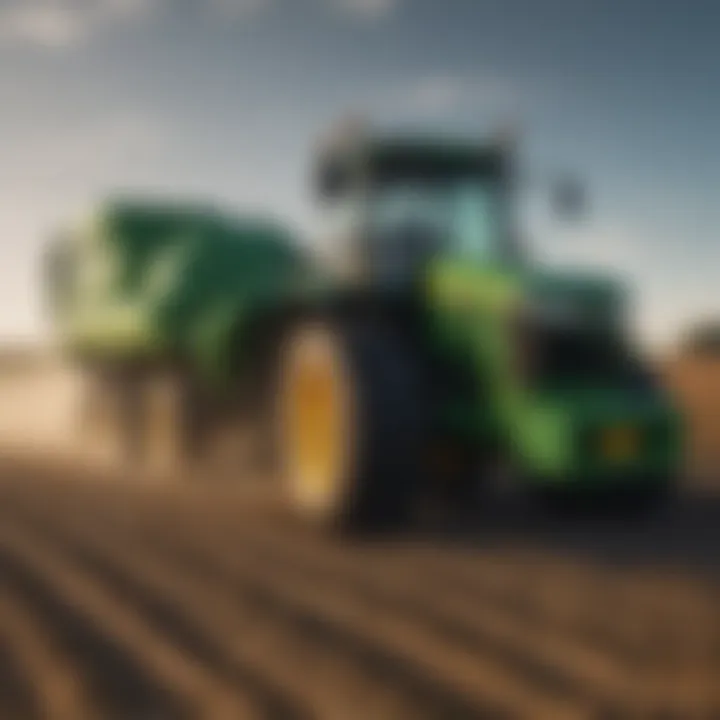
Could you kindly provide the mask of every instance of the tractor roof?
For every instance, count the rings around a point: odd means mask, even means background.
[[[510,138],[491,138],[484,141],[470,140],[439,134],[403,133],[387,134],[355,132],[330,136],[321,148],[320,159],[321,164],[358,164],[375,172],[391,172],[447,170],[461,171],[500,172],[512,156],[512,143]]]
[[[494,143],[481,144],[446,138],[416,136],[412,137],[395,137],[388,136],[375,138],[366,148],[366,157],[369,164],[382,174],[395,172],[413,171],[428,172],[434,170],[474,171],[495,172],[501,169],[507,157],[506,149]]]

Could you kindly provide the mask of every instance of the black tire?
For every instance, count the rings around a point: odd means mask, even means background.
[[[545,510],[557,517],[573,517],[636,522],[652,519],[670,505],[675,495],[675,483],[671,480],[658,480],[654,481],[619,483],[613,487],[585,491],[564,489],[546,490],[536,494]]]
[[[421,526],[445,531],[466,530],[473,528],[477,523],[482,509],[486,506],[488,485],[484,477],[485,467],[478,452],[474,448],[462,446],[452,442],[452,437],[445,442],[430,435],[433,442],[432,447],[439,449],[446,446],[452,455],[443,462],[430,462],[423,475],[424,485],[419,499],[418,520]]]
[[[675,495],[676,484],[671,480],[666,479],[634,485],[611,494],[606,501],[607,508],[611,515],[622,520],[639,521],[650,520],[659,515],[671,505]]]
[[[357,320],[332,321],[322,320],[300,323],[290,332],[281,355],[279,396],[281,409],[286,386],[282,383],[298,347],[310,333],[321,337],[336,354],[352,399],[352,410],[349,431],[347,460],[331,480],[331,488],[318,506],[310,508],[299,502],[293,489],[297,484],[299,471],[288,451],[287,435],[279,433],[280,466],[295,510],[317,524],[342,531],[357,532],[385,530],[396,528],[408,519],[416,490],[422,485],[424,443],[427,424],[424,382],[412,354],[393,329],[372,322]],[[284,412],[280,409],[281,425]]]

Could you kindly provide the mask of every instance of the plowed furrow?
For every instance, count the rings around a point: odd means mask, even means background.
[[[365,558],[344,555],[332,549],[320,549],[284,542],[270,537],[270,530],[267,535],[243,538],[245,551],[267,566],[290,567],[294,576],[299,574],[326,587],[338,587],[371,605],[376,605],[400,615],[411,617],[443,634],[456,645],[477,653],[488,652],[532,678],[540,685],[565,696],[592,702],[595,706],[612,705],[620,698],[626,697],[638,688],[628,667],[565,634],[544,617],[518,615],[498,598],[488,596],[468,597],[432,583],[401,567],[390,572]]]
[[[422,707],[412,707],[411,697],[392,697],[393,693],[358,673],[349,674],[341,659],[331,651],[298,635],[272,617],[268,619],[257,604],[247,603],[242,595],[235,595],[226,588],[212,589],[177,569],[163,557],[157,558],[157,549],[136,537],[121,537],[118,532],[98,534],[98,527],[64,527],[60,531],[43,519],[43,532],[100,576],[128,603],[140,605],[189,652],[194,654],[216,673],[249,687],[264,704],[270,716],[284,718],[309,716],[327,718],[365,717],[369,706],[373,707],[373,718],[397,718],[404,702],[407,712],[402,717],[421,717]],[[363,700],[361,709],[354,710],[353,704]]]
[[[695,658],[710,662],[720,646],[720,594],[717,587],[668,571],[663,573],[616,571],[603,567],[579,568],[563,558],[518,551],[500,553],[492,550],[452,552],[427,548],[404,547],[362,554],[357,563],[389,578],[398,578],[424,589],[441,588],[447,597],[464,597],[481,605],[499,607],[523,621],[573,639],[591,651],[612,657],[614,661],[642,671],[656,671],[663,667],[669,673],[677,670],[677,665]],[[339,565],[349,567],[351,558],[358,555],[309,535],[291,532],[276,524],[253,527],[252,537],[271,537],[276,544],[304,554],[318,564],[332,554]],[[219,534],[223,523],[205,524]],[[228,537],[237,536],[237,529],[226,528]],[[693,618],[693,622],[678,622],[678,618]],[[597,608],[613,609],[600,613]]]
[[[33,614],[43,618],[48,625],[48,634],[57,644],[69,665],[78,667],[83,683],[94,703],[95,717],[122,718],[133,713],[152,712],[164,719],[185,717],[182,706],[168,692],[149,679],[144,668],[114,644],[107,636],[103,627],[85,616],[71,595],[64,596],[57,593],[53,584],[48,581],[11,548],[6,548],[0,540],[0,570],[6,582],[12,586],[12,591]],[[26,717],[26,713],[18,713],[17,717]],[[33,695],[34,705],[39,705]]]
[[[321,632],[323,624],[337,633],[351,634],[357,647],[365,647],[367,652],[380,651],[412,667],[418,668],[430,678],[436,678],[462,696],[473,699],[480,707],[489,706],[527,715],[531,708],[534,717],[560,717],[569,712],[576,718],[583,705],[566,703],[561,687],[548,687],[547,676],[538,665],[534,667],[535,677],[530,676],[519,657],[514,657],[518,662],[506,662],[509,658],[499,658],[488,648],[478,647],[470,649],[457,643],[461,630],[451,638],[400,606],[370,603],[339,583],[308,575],[281,558],[271,561],[255,554],[252,544],[244,548],[240,542],[228,553],[228,546],[221,547],[194,533],[192,538],[179,537],[169,542],[170,527],[159,534],[149,527],[148,544],[161,545],[173,556],[173,562],[184,563],[187,571],[202,576],[202,582],[234,587],[248,597],[255,597],[262,606],[293,616],[300,622],[313,624],[315,633]]]
[[[44,516],[42,530],[57,544],[86,563],[130,603],[137,603],[139,593],[145,606],[151,603],[158,622],[166,624],[171,616],[176,637],[187,637],[187,621],[196,625],[194,644],[189,649],[197,652],[200,644],[216,646],[212,658],[206,650],[201,657],[220,673],[228,669],[217,662],[218,652],[225,655],[225,662],[240,662],[265,676],[266,682],[309,711],[312,717],[365,719],[369,713],[372,718],[458,718],[503,717],[502,710],[485,711],[428,685],[428,679],[393,669],[393,659],[369,648],[358,663],[352,652],[363,650],[352,643],[326,643],[328,635],[321,617],[278,609],[275,600],[257,592],[235,593],[227,583],[215,588],[195,578],[183,567],[179,573],[165,555],[157,558],[157,541],[143,542],[137,534],[119,541],[115,526],[110,539],[87,528],[53,528]],[[285,718],[302,714],[276,708],[275,716]],[[352,650],[348,658],[337,652]],[[110,526],[104,521],[102,527],[106,534]],[[148,601],[148,590],[154,594]]]
[[[553,591],[548,597],[557,599],[561,613],[568,605],[580,608],[600,604],[623,609],[623,614],[607,623],[610,629],[622,624],[624,617],[652,619],[660,627],[666,624],[667,616],[688,612],[713,612],[720,601],[720,588],[705,584],[696,588],[687,582],[687,573],[644,570],[581,563],[559,552],[540,552],[527,543],[499,548],[493,543],[473,549],[465,546],[441,546],[432,542],[419,545],[395,544],[383,553],[382,564],[391,568],[399,565],[416,568],[427,578],[450,584],[460,582],[467,591],[475,580],[480,590],[489,585],[521,597],[529,595],[526,591],[552,585]],[[266,512],[259,520],[247,504],[230,495],[227,502],[193,493],[143,491],[141,487],[133,487],[133,492],[120,494],[117,499],[120,504],[137,505],[151,514],[167,515],[206,527],[224,527],[235,533],[239,524],[261,528],[269,523]],[[274,531],[294,545],[312,539],[312,534],[288,527],[282,522],[269,522]]]
[[[329,587],[343,586],[369,604],[381,603],[388,609],[411,616],[440,631],[456,644],[477,652],[488,652],[519,669],[542,685],[566,696],[588,699],[596,706],[613,707],[622,700],[660,705],[686,685],[679,670],[677,652],[674,672],[658,673],[656,662],[652,667],[638,666],[632,636],[622,644],[608,641],[600,628],[592,628],[593,617],[599,617],[610,623],[616,615],[600,603],[584,604],[579,615],[584,624],[574,619],[571,607],[559,615],[548,612],[541,600],[554,588],[551,574],[546,583],[519,597],[483,588],[484,592],[467,594],[458,591],[463,582],[438,582],[431,576],[421,577],[415,568],[395,563],[389,568],[384,552],[355,551],[299,534],[292,535],[275,527],[254,527],[245,531],[223,531],[206,523],[195,529],[194,535],[217,535],[218,548],[242,543],[245,551],[268,566],[292,567],[309,578],[320,578]],[[706,635],[704,645],[685,647],[685,665],[700,667],[711,659],[712,644]],[[710,617],[701,626],[712,635],[713,624]],[[480,563],[481,576],[492,575]],[[628,620],[640,624],[644,618],[636,616]],[[672,626],[679,627],[678,618],[694,616],[678,615]],[[682,630],[689,634],[690,628],[685,625]]]
[[[369,602],[383,602],[441,629],[462,646],[491,648],[499,656],[536,675],[545,687],[554,687],[566,696],[590,699],[595,706],[609,709],[630,703],[651,709],[678,702],[677,697],[690,698],[689,688],[693,688],[697,698],[706,697],[706,707],[712,706],[708,691],[720,699],[720,689],[712,681],[713,673],[720,678],[720,663],[717,654],[720,613],[685,612],[668,615],[664,625],[658,627],[650,649],[666,655],[650,656],[650,660],[638,665],[636,654],[621,651],[622,647],[601,637],[592,637],[587,626],[595,615],[611,620],[616,615],[612,608],[597,602],[583,613],[585,624],[574,623],[571,610],[567,612],[568,618],[554,617],[538,598],[539,589],[526,595],[518,608],[513,596],[493,596],[491,592],[469,596],[459,592],[449,583],[436,583],[398,565],[390,571],[366,557],[348,557],[333,547],[320,548],[282,542],[268,529],[246,540],[256,558],[263,558],[266,564],[285,562],[309,577],[322,575],[324,582],[345,587]],[[643,619],[636,616],[632,619],[639,623]]]
[[[295,587],[310,587],[336,602],[349,597],[369,617],[400,617],[405,628],[417,626],[472,658],[491,658],[510,677],[522,678],[525,694],[531,694],[532,688],[565,701],[576,701],[576,708],[591,707],[596,711],[609,713],[620,708],[663,705],[663,697],[655,683],[644,688],[639,675],[633,676],[626,666],[583,646],[572,638],[550,632],[540,624],[523,622],[498,608],[489,607],[447,594],[436,587],[420,589],[415,583],[403,587],[401,574],[375,573],[370,562],[361,569],[347,567],[335,573],[299,564],[293,548],[284,548],[274,553],[249,538],[243,538],[243,558],[252,556],[255,569],[250,571],[244,563],[240,573],[249,574],[261,567],[280,567],[286,582]],[[221,555],[220,548],[214,546],[206,551],[214,557]]]
[[[22,588],[37,611],[50,618],[55,618],[69,654],[83,654],[88,670],[95,664],[95,694],[101,709],[97,713],[104,718],[152,717],[171,718],[196,717],[200,707],[204,717],[232,720],[257,715],[252,708],[198,664],[191,661],[157,633],[153,626],[117,599],[105,585],[56,547],[13,520],[5,518],[0,529],[0,562],[6,575]]]
[[[26,603],[6,586],[0,594],[0,642],[10,651],[29,686],[33,703],[40,717],[64,718],[68,720],[90,720],[95,717],[96,713],[82,683],[81,671],[52,639],[47,627],[47,619],[32,613]],[[0,706],[5,706],[4,699],[0,693]],[[17,683],[20,689],[24,684],[22,680]],[[21,717],[28,717],[28,713],[24,712]]]
[[[42,535],[139,615],[222,683],[234,683],[267,713],[279,692],[288,702],[283,712],[309,710],[314,716],[335,718],[342,708],[372,708],[372,718],[493,717],[583,717],[720,717],[720,621],[718,589],[685,573],[641,568],[639,572],[588,563],[526,547],[431,547],[394,542],[385,546],[345,545],[286,524],[271,513],[258,513],[235,497],[221,498],[173,489],[48,487],[39,484],[30,490],[16,485],[0,487],[6,512],[18,511]]]
[[[493,597],[518,616],[552,627],[642,672],[656,672],[663,668],[669,672],[676,670],[679,663],[695,660],[710,662],[720,644],[720,618],[716,609],[720,606],[720,597],[711,585],[705,586],[667,572],[668,582],[655,584],[640,571],[631,578],[614,574],[596,566],[592,582],[583,574],[568,571],[562,561],[553,562],[552,557],[537,558],[529,569],[524,563],[503,562],[473,570],[464,561],[459,568],[450,557],[445,564],[440,559],[427,568],[428,578],[445,587],[450,594],[462,594],[471,597]]]
[[[500,608],[523,624],[530,624],[582,644],[589,651],[605,655],[629,671],[656,670],[663,662],[670,670],[683,660],[702,657],[709,660],[720,637],[717,608],[720,601],[709,591],[689,592],[683,604],[673,604],[670,595],[679,588],[657,589],[653,596],[655,609],[636,602],[635,592],[644,597],[648,592],[640,580],[616,589],[612,594],[603,589],[605,585],[618,585],[618,580],[596,568],[598,588],[580,587],[575,577],[565,572],[562,562],[554,562],[551,557],[537,558],[532,567],[511,557],[501,558],[485,557],[472,568],[466,561],[457,567],[451,558],[420,564],[422,574],[410,563],[391,561],[376,570],[391,577],[404,574],[423,582],[425,587],[443,587],[444,596],[463,599],[469,603]],[[693,618],[691,623],[679,622],[682,618]],[[662,605],[664,598],[669,605]]]
[[[5,637],[0,642],[0,718],[11,720],[18,718],[25,720],[39,720],[41,716],[41,706],[34,691],[33,680],[27,673],[27,667],[23,665],[22,659],[14,643],[7,642]]]
[[[690,694],[686,688],[713,688],[710,680],[703,686],[698,679],[712,660],[712,633],[717,624],[710,618],[697,618],[706,635],[700,649],[696,643],[686,648],[685,671],[681,672],[679,657],[672,672],[657,673],[657,663],[638,668],[636,654],[628,652],[634,638],[626,640],[625,654],[621,644],[604,642],[601,634],[596,645],[586,642],[591,636],[586,620],[600,617],[610,624],[618,615],[600,602],[584,603],[580,616],[586,619],[585,625],[572,624],[573,613],[553,618],[539,602],[535,607],[532,601],[554,589],[551,574],[546,583],[523,597],[519,607],[513,607],[513,596],[492,598],[488,593],[465,596],[452,581],[437,583],[431,575],[424,580],[398,562],[389,567],[384,552],[359,552],[281,530],[275,526],[223,532],[211,523],[195,528],[195,537],[218,534],[216,552],[228,544],[243,543],[245,552],[269,567],[293,567],[304,574],[306,581],[321,573],[328,588],[344,586],[369,604],[380,602],[388,609],[409,615],[442,632],[454,643],[478,652],[491,652],[547,689],[553,689],[564,696],[592,700],[594,706],[610,709],[624,703],[656,709],[686,701]],[[669,618],[672,627],[690,635],[692,629],[682,618],[693,619],[694,615],[686,612]],[[695,695],[704,699],[704,707],[712,707],[712,689]],[[641,624],[644,618],[637,614],[628,618],[628,624]],[[490,576],[486,563],[480,563],[479,576]],[[612,657],[597,651],[609,646],[614,650]]]
[[[408,574],[414,573],[428,585],[443,586],[449,594],[461,593],[482,600],[490,594],[532,612],[542,608],[549,614],[545,621],[559,621],[579,626],[585,618],[588,622],[586,630],[596,629],[595,635],[618,641],[618,651],[626,652],[626,642],[643,640],[643,634],[657,637],[658,631],[671,625],[674,617],[693,615],[706,619],[717,617],[717,608],[720,603],[720,588],[709,583],[700,583],[680,572],[613,568],[595,563],[580,564],[559,553],[540,553],[524,547],[498,549],[491,545],[475,549],[401,545],[384,548],[382,553],[376,553],[375,565],[392,574],[403,569]],[[312,534],[304,533],[304,544],[299,534],[282,527],[271,527],[277,541],[289,540],[288,547],[308,546],[321,552],[333,549],[330,545],[319,542]],[[616,609],[615,613],[595,613],[598,606]],[[258,531],[267,535],[267,527],[258,526]],[[229,533],[233,533],[230,521],[225,524]],[[218,532],[222,524],[218,522],[212,525]],[[698,623],[705,630],[708,625]]]

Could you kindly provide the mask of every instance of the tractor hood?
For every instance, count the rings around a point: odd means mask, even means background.
[[[516,407],[519,411],[512,426],[521,434],[520,453],[528,465],[548,477],[599,476],[621,472],[638,475],[646,471],[660,475],[676,468],[680,457],[678,421],[670,399],[630,346],[625,331],[625,312],[626,290],[615,278],[584,274],[538,273],[527,276],[522,286],[524,316],[530,320],[530,329],[519,344],[527,343],[529,383],[525,394]]]
[[[523,316],[536,320],[543,325],[566,327],[612,327],[622,321],[627,295],[626,288],[617,278],[587,273],[575,273],[519,268],[515,266],[462,263],[440,261],[430,265],[426,278],[433,301],[446,308],[476,308],[507,315],[520,310]]]
[[[522,279],[524,306],[530,317],[543,325],[570,327],[580,327],[589,325],[595,327],[613,327],[621,322],[627,297],[626,289],[616,278],[589,274],[542,271],[527,273]]]
[[[549,479],[553,477],[568,480],[610,475],[620,472],[631,476],[649,472],[660,476],[677,471],[682,459],[682,450],[680,418],[668,398],[658,389],[651,393],[635,393],[624,390],[601,390],[596,388],[572,393],[537,395],[524,408],[521,422],[514,426],[519,454],[526,466]],[[631,441],[629,448],[623,439],[619,448],[614,440],[618,435]]]

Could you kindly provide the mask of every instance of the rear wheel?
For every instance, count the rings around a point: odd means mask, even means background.
[[[406,518],[422,472],[421,462],[426,416],[423,400],[423,387],[412,357],[398,337],[389,328],[359,321],[323,321],[303,322],[290,332],[281,357],[277,412],[280,464],[288,497],[295,511],[314,522],[350,530],[377,529],[395,526]]]

